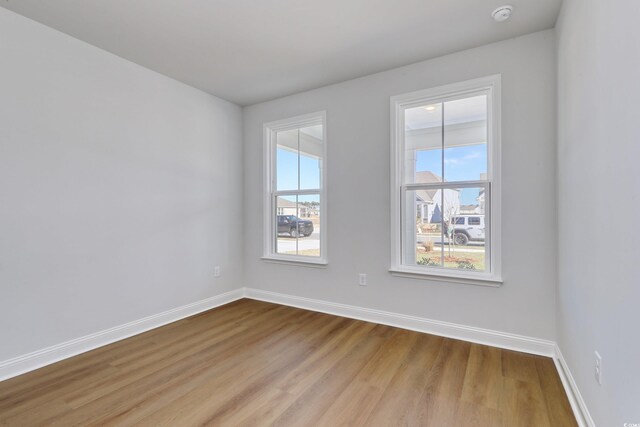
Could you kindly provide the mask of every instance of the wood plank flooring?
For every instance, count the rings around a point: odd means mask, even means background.
[[[483,426],[519,426],[552,427],[577,425],[551,359],[268,303],[244,299],[0,383],[0,425],[17,426],[57,425],[62,426],[187,426],[204,425],[227,426]]]

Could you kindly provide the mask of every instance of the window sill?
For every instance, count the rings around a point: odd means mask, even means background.
[[[503,283],[502,278],[488,275],[484,276],[475,276],[453,272],[440,273],[440,272],[425,271],[404,267],[395,267],[388,270],[393,276],[402,277],[425,280],[436,281],[492,287],[501,287]]]
[[[325,260],[307,260],[298,258],[290,257],[280,257],[268,256],[264,256],[260,258],[265,262],[270,263],[281,264],[296,265],[304,267],[319,268],[325,268],[328,266],[328,262]]]

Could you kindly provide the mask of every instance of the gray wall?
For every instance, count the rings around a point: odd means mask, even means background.
[[[0,361],[212,296],[237,287],[242,281],[241,198],[242,165],[241,108],[194,89],[0,8],[0,328],[1,332]],[[221,264],[223,277],[213,280],[213,267]]]
[[[640,260],[640,242],[635,227],[640,211],[640,131],[638,124],[640,117],[640,30],[638,26],[640,3],[630,0],[565,0],[558,24],[558,178],[559,266],[558,330],[559,344],[596,424],[602,426],[620,426],[624,423],[640,423],[640,309],[640,284],[637,271]],[[603,356],[603,384],[599,386],[594,377],[594,350]]]
[[[245,285],[266,290],[418,316],[548,339],[555,339],[556,262],[555,177],[555,57],[554,32],[550,30],[493,44],[244,108],[245,226]],[[389,131],[389,96],[489,75],[502,73],[503,109],[503,269],[505,282],[501,289],[394,277],[388,273],[390,259]],[[323,269],[267,263],[261,260],[262,250],[263,123],[320,110],[327,110],[328,161],[328,268]],[[369,286],[359,288],[356,276],[361,272],[369,274]]]

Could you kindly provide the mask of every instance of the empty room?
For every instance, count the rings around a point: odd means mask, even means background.
[[[640,427],[640,243],[634,226],[640,207],[640,2],[626,0],[49,0],[1,0],[0,5],[0,426],[215,426]]]

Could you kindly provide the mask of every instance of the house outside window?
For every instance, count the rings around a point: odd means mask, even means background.
[[[392,251],[391,270],[392,274],[492,285],[501,283],[500,242],[500,75],[474,80],[391,97],[391,109],[392,177],[391,181],[392,227]]]

